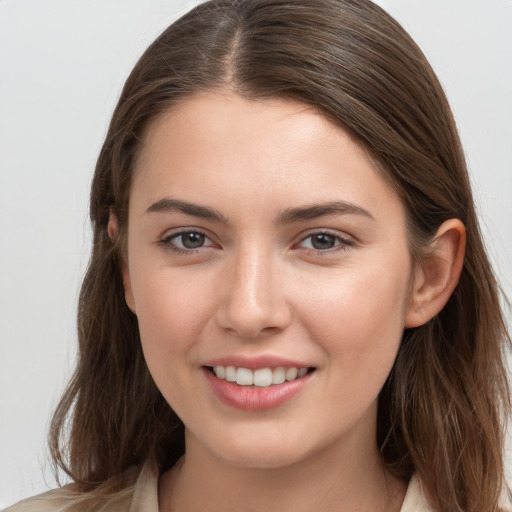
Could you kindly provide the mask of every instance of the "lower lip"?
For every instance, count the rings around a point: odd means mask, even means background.
[[[202,369],[210,386],[218,398],[224,403],[236,408],[251,411],[259,411],[274,408],[283,404],[299,393],[310,379],[311,373],[292,381],[266,387],[239,386],[235,383],[218,378],[207,368]]]

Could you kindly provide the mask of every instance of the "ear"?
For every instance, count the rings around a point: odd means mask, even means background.
[[[128,265],[125,255],[121,253],[121,271],[123,279],[123,283],[125,294],[125,300],[128,306],[133,313],[136,314],[135,307],[135,303],[131,283]],[[111,211],[109,216],[109,220],[107,229],[109,237],[114,244],[117,242],[119,235],[119,226],[117,216]]]
[[[459,280],[463,265],[466,240],[466,232],[463,223],[458,219],[450,219],[442,224],[438,230],[436,236],[428,248],[420,267],[415,274],[413,287],[405,322],[405,328],[417,327],[426,323],[442,310],[453,292]]]

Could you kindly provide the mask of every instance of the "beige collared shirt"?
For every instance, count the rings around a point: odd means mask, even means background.
[[[89,502],[72,494],[67,488],[58,489],[24,500],[8,508],[3,512],[72,512],[81,500],[84,504],[78,509],[82,511],[107,512],[158,512],[158,472],[156,466],[148,461],[143,467],[133,486],[121,495],[106,502],[104,498],[92,498]],[[409,486],[400,512],[432,512],[423,494],[419,481],[413,477]]]

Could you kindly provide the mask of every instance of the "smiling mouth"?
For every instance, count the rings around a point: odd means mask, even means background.
[[[265,388],[297,380],[314,371],[315,367],[301,367],[303,368],[291,367],[263,368],[252,370],[247,368],[230,366],[219,366],[207,367],[218,379],[224,380],[241,386]]]

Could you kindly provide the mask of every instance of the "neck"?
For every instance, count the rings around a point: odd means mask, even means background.
[[[204,509],[210,512],[219,512],[227,510],[264,510],[268,512],[281,512],[291,510],[298,512],[317,510],[328,512],[368,511],[375,512],[399,512],[405,492],[405,484],[395,479],[384,469],[376,445],[362,450],[352,446],[350,450],[330,445],[315,455],[285,466],[276,468],[244,468],[227,463],[206,450],[189,435],[187,439],[187,452],[181,464],[164,475],[160,480],[159,499],[161,512],[190,512]]]

